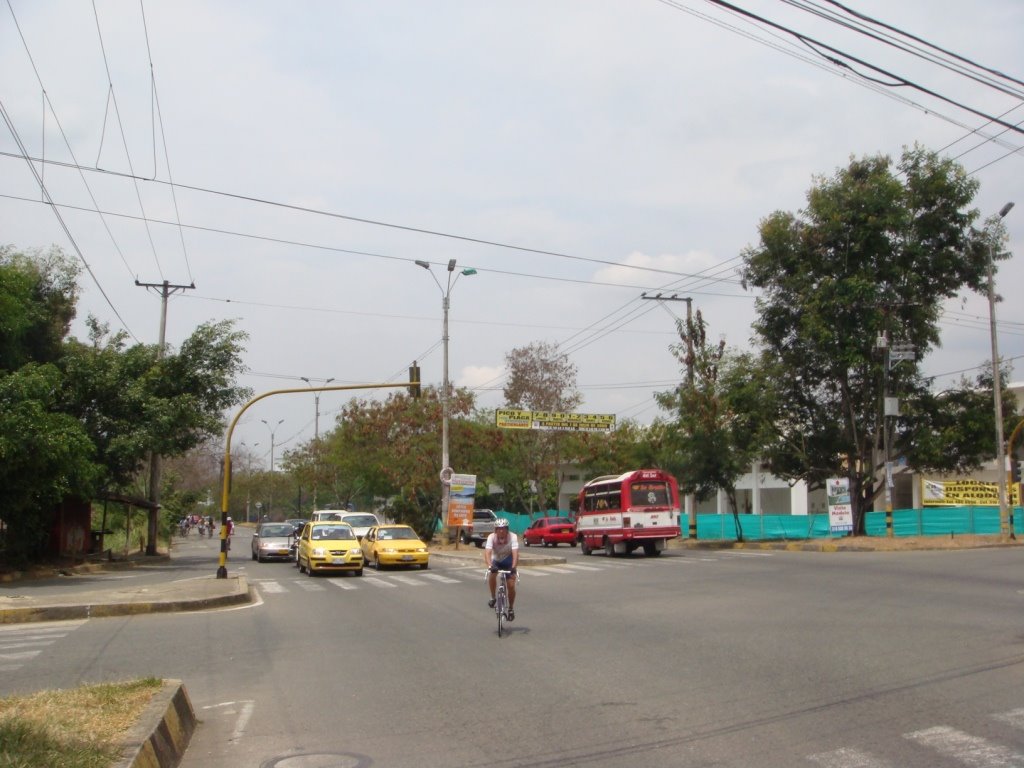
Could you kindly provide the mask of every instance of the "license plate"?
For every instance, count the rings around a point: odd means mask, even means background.
[[[414,556],[410,555],[402,555],[400,560],[406,561],[410,561],[414,559]]]
[[[333,565],[342,565],[346,564],[345,558],[341,557],[336,557],[331,560]]]

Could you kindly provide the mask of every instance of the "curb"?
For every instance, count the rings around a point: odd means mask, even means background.
[[[121,750],[123,757],[111,768],[174,768],[178,766],[189,744],[197,724],[195,713],[183,683],[179,680],[165,680],[162,689],[155,694],[150,704],[127,734]]]
[[[233,594],[174,600],[154,600],[134,602],[118,602],[16,607],[0,609],[0,625],[8,624],[83,619],[114,616],[174,612],[196,611],[252,602],[251,587],[243,576],[237,576],[238,588]]]

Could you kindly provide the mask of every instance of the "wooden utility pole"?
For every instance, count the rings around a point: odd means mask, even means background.
[[[160,454],[150,451],[150,476],[148,497],[153,506],[149,509],[149,522],[147,536],[146,555],[158,555],[157,547],[161,470]],[[195,289],[194,283],[187,285],[171,285],[166,279],[161,283],[142,283],[136,279],[135,284],[140,287],[157,290],[161,297],[161,314],[157,358],[159,362],[164,356],[168,297],[174,293],[188,289]]]

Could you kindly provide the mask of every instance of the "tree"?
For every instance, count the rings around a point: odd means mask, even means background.
[[[699,309],[694,318],[676,322],[681,342],[670,349],[682,366],[687,378],[673,390],[656,395],[659,405],[675,416],[667,437],[672,450],[666,467],[678,478],[682,492],[693,493],[700,500],[708,498],[719,489],[725,490],[734,518],[738,540],[743,541],[743,536],[736,495],[736,482],[750,467],[763,448],[767,423],[764,419],[770,391],[751,355],[729,355],[724,339],[713,345],[708,343],[706,323]]]
[[[576,385],[576,367],[555,345],[544,342],[535,342],[525,347],[515,348],[505,356],[509,377],[503,392],[507,407],[554,412],[574,411],[584,400]],[[551,500],[557,500],[558,477],[557,468],[562,461],[564,437],[562,433],[525,431],[509,437],[510,459],[509,473],[522,478],[530,484],[517,490],[512,486],[506,487],[506,492],[512,492],[528,500],[528,511],[533,512],[534,504],[543,509],[550,508]]]
[[[829,476],[848,476],[857,532],[863,531],[863,513],[881,488],[876,479],[882,456],[884,358],[876,348],[878,338],[913,345],[919,359],[940,342],[938,322],[942,301],[965,288],[982,290],[992,239],[973,227],[979,213],[969,208],[978,186],[958,164],[917,147],[905,150],[895,170],[888,156],[857,158],[830,178],[818,179],[808,194],[808,207],[798,213],[776,212],[760,223],[760,244],[745,251],[742,275],[745,285],[760,288],[754,330],[765,351],[765,368],[774,370],[772,415],[776,433],[765,457],[775,474],[819,488]],[[888,385],[917,410],[931,405],[916,361],[890,369]],[[916,434],[909,421],[901,435]]]
[[[66,495],[88,498],[97,490],[122,490],[134,483],[149,451],[171,456],[180,455],[222,429],[223,411],[249,394],[232,382],[242,369],[241,344],[245,337],[228,322],[203,324],[175,351],[158,361],[155,345],[127,345],[127,334],[116,333],[89,317],[89,342],[67,337],[78,293],[75,264],[58,249],[26,254],[2,247],[0,255],[0,384],[5,394],[3,446],[4,471],[21,473],[11,477],[10,493],[18,498],[3,507],[5,523],[29,531],[28,543],[54,503]],[[154,552],[158,518],[155,509],[150,516],[150,541]],[[31,472],[21,471],[26,462],[39,468]]]
[[[65,373],[63,409],[80,418],[97,448],[99,461],[105,469],[104,488],[123,489],[134,481],[152,452],[166,457],[180,456],[222,431],[224,411],[248,398],[249,391],[232,383],[243,368],[241,354],[245,334],[234,329],[232,320],[200,325],[176,351],[172,349],[160,359],[155,345],[128,345],[125,332],[111,334],[108,327],[89,318],[90,344],[68,340],[61,364]],[[155,552],[159,511],[150,512],[147,552]]]
[[[77,265],[55,247],[45,252],[20,253],[7,245],[0,248],[0,376],[4,372],[12,372],[28,362],[46,363],[56,361],[61,355],[61,345],[75,315],[78,287],[75,281],[78,274]]]
[[[19,566],[37,556],[48,536],[52,509],[66,496],[88,498],[96,487],[102,469],[95,461],[95,450],[80,422],[72,416],[55,410],[55,395],[61,380],[60,371],[51,364],[37,365],[29,362],[12,374],[0,377],[0,510],[7,529],[5,546],[8,559]]]

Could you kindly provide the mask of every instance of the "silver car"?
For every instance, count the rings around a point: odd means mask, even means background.
[[[296,537],[295,530],[292,524],[286,522],[280,523],[267,522],[259,525],[252,538],[251,551],[252,559],[261,562],[274,559],[288,561],[294,557],[293,543]]]

